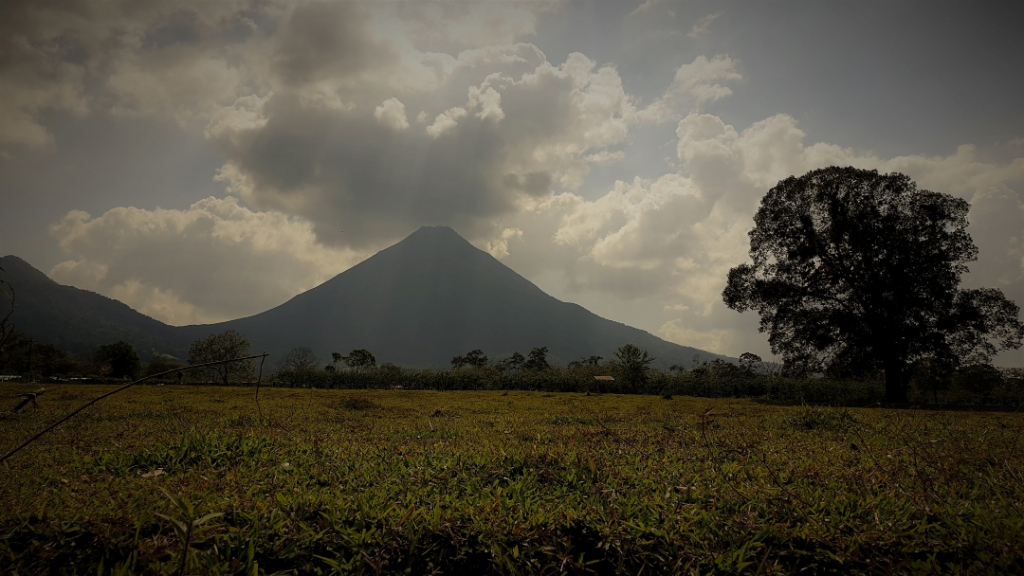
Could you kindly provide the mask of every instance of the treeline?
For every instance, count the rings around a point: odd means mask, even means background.
[[[536,371],[507,371],[493,365],[455,368],[449,370],[407,369],[389,364],[367,368],[334,370],[310,367],[281,369],[270,378],[269,385],[293,388],[344,389],[389,389],[446,391],[465,390],[520,390],[546,392],[637,394],[715,398],[752,398],[770,402],[862,406],[880,403],[884,398],[884,378],[860,379],[813,377],[789,377],[753,366],[742,366],[716,361],[685,369],[677,366],[672,372],[646,368],[640,378],[626,366],[615,362],[593,365],[576,364],[567,368],[548,368]],[[1024,370],[985,368],[959,371],[941,389],[920,378],[912,379],[910,401],[916,404],[939,405],[1020,406],[1024,401]]]
[[[882,373],[855,378],[830,375],[794,375],[749,353],[741,355],[738,365],[717,360],[710,362],[694,362],[689,366],[672,365],[667,371],[650,367],[655,359],[646,351],[628,343],[617,350],[610,361],[600,356],[583,357],[563,368],[549,365],[546,346],[493,361],[478,349],[452,358],[450,370],[410,369],[387,363],[379,366],[372,352],[361,348],[346,354],[332,353],[332,363],[325,365],[306,347],[295,348],[272,366],[265,366],[264,385],[291,388],[343,389],[466,390],[518,390],[548,392],[604,393],[719,398],[752,398],[774,402],[864,406],[884,401],[885,383]],[[229,331],[198,340],[190,347],[188,362],[163,354],[144,364],[129,343],[117,342],[100,347],[90,356],[70,357],[51,345],[41,344],[17,332],[0,352],[0,374],[22,376],[22,380],[75,381],[110,382],[149,376],[189,365],[250,355],[250,344],[243,335]],[[909,381],[909,401],[914,404],[931,405],[1019,406],[1024,404],[1024,368],[999,369],[987,364],[970,365],[953,371],[939,369],[936,363],[918,362]],[[251,385],[258,375],[258,364],[248,361],[174,373],[156,380],[162,383],[234,385]]]

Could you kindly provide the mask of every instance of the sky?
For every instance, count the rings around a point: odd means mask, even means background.
[[[131,1],[7,1],[0,5],[0,254],[16,254],[57,281],[110,296],[170,325],[206,323],[259,313],[325,281],[425,225],[447,225],[552,295],[678,343],[734,356],[746,351],[772,357],[756,315],[727,309],[720,298],[730,268],[747,261],[752,218],[764,194],[781,179],[831,165],[903,172],[923,187],[969,200],[970,231],[981,252],[963,284],[997,288],[1024,305],[1024,53],[1024,5],[1012,2],[720,2],[631,1],[381,2],[244,0]],[[1024,351],[997,356],[997,364],[1024,365]]]

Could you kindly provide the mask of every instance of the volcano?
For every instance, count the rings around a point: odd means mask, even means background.
[[[322,358],[360,348],[368,349],[381,361],[408,367],[448,367],[451,358],[479,348],[495,361],[518,351],[525,354],[535,347],[547,346],[549,361],[558,366],[591,354],[612,358],[615,350],[628,342],[647,350],[665,365],[690,363],[696,354],[706,361],[721,356],[664,341],[647,332],[597,316],[578,305],[557,300],[485,252],[473,246],[450,227],[423,227],[399,242],[315,288],[261,314],[216,324],[180,328],[192,340],[231,328],[249,337],[255,351],[266,350],[279,359],[293,347],[308,346]]]
[[[138,313],[119,301],[77,288],[59,285],[20,259],[10,256],[0,260],[18,297],[13,318],[17,328],[41,341],[73,353],[87,353],[100,345],[119,340],[130,342],[145,360],[163,352],[184,359],[191,342],[230,329],[247,336],[254,352],[269,351],[273,363],[294,347],[309,347],[326,362],[332,352],[346,353],[359,348],[369,349],[381,363],[390,362],[404,367],[441,368],[449,366],[451,358],[479,348],[494,361],[518,352],[525,354],[535,347],[547,347],[549,363],[562,366],[575,359],[596,355],[611,359],[617,349],[628,342],[649,351],[663,368],[674,364],[689,365],[695,356],[705,360],[725,357],[665,341],[647,332],[597,316],[578,305],[557,300],[485,252],[473,246],[450,227],[423,227],[404,239],[324,283],[276,307],[256,315],[215,324],[173,327]]]

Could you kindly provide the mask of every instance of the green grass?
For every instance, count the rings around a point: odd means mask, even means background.
[[[1024,573],[1024,414],[769,406],[749,401],[502,391],[461,392],[264,389],[260,393],[262,417],[248,388],[153,386],[133,389],[99,403],[0,466],[0,574],[326,574],[747,573]],[[41,408],[0,419],[0,452],[4,452],[109,387],[59,385],[41,398]],[[3,395],[27,388],[5,385]]]

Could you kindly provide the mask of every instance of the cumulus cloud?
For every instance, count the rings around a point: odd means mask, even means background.
[[[258,209],[284,210],[312,220],[319,238],[327,242],[357,245],[399,237],[421,225],[446,222],[479,237],[495,232],[493,218],[525,209],[549,193],[579,188],[593,165],[611,163],[623,155],[610,148],[627,140],[630,126],[637,122],[635,108],[614,67],[601,65],[575,52],[559,65],[551,64],[535,46],[516,44],[463,51],[438,71],[437,85],[397,88],[388,81],[367,81],[350,88],[338,84],[337,95],[354,105],[343,109],[312,106],[303,97],[310,85],[291,85],[258,100],[239,101],[207,128],[207,135],[227,159],[219,175],[231,191]],[[419,109],[423,129],[407,130],[406,108]],[[395,61],[396,71],[421,57]]]
[[[389,127],[395,130],[404,130],[408,128],[409,124],[405,110],[405,105],[397,98],[392,97],[386,100],[380,105],[375,108],[374,116],[381,124]]]
[[[134,6],[116,3],[59,3],[40,9],[34,2],[14,0],[0,4],[0,75],[0,146],[7,148],[47,148],[56,144],[42,117],[48,112],[68,112],[82,116],[97,110],[129,115],[153,115],[172,118],[182,123],[198,120],[202,124],[219,106],[227,105],[259,83],[252,77],[249,61],[263,56],[253,43],[259,23],[265,23],[273,7],[254,8],[247,0],[171,5],[150,4]]]
[[[733,90],[724,84],[741,80],[742,76],[737,70],[739,63],[728,55],[717,55],[710,59],[703,55],[695,58],[693,62],[681,66],[677,69],[672,83],[664,94],[638,113],[642,121],[658,124],[680,119],[680,110],[696,107],[708,102],[713,102],[731,95]]]
[[[162,321],[178,325],[219,321],[260,312],[324,281],[365,256],[361,253],[325,246],[317,240],[309,223],[279,212],[257,212],[241,206],[236,198],[207,198],[184,210],[115,208],[96,218],[82,211],[71,211],[49,230],[69,259],[49,271],[55,280],[108,295]]]
[[[499,237],[487,243],[487,251],[496,258],[501,259],[509,256],[509,241],[516,238],[521,238],[523,234],[522,230],[515,228],[504,228]]]
[[[465,108],[459,107],[453,107],[438,115],[433,123],[426,128],[426,133],[435,139],[452,130],[456,127],[460,118],[466,116],[467,112]]]

